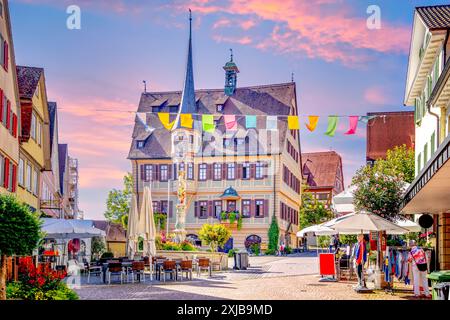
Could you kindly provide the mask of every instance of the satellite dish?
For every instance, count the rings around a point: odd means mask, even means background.
[[[427,229],[433,226],[434,220],[432,216],[428,214],[425,214],[421,215],[418,221],[420,226],[423,228]]]

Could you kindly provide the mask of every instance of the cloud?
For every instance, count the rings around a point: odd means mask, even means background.
[[[386,105],[392,103],[392,99],[390,95],[387,91],[387,90],[383,88],[378,86],[373,86],[375,87],[370,87],[365,90],[364,93],[364,97],[365,101],[371,104],[378,105]]]
[[[214,29],[230,26],[232,22],[230,21],[232,20],[226,19],[222,19],[218,20],[214,23],[213,28]]]
[[[410,26],[404,25],[396,25],[386,20],[382,20],[382,28],[378,30],[369,30],[366,25],[368,16],[364,9],[359,12],[354,12],[354,8],[340,0],[312,0],[308,1],[286,0],[230,0],[224,3],[216,1],[198,0],[187,3],[176,2],[175,7],[181,10],[186,10],[189,6],[197,14],[225,14],[232,17],[241,19],[241,26],[249,28],[254,26],[249,17],[260,20],[268,21],[274,24],[270,34],[247,41],[249,45],[257,43],[256,47],[263,50],[273,49],[281,53],[304,53],[311,58],[319,58],[329,62],[340,61],[347,65],[366,62],[368,58],[367,51],[382,53],[406,54],[409,47]],[[214,39],[222,39],[216,35]]]
[[[253,40],[249,37],[248,36],[238,37],[228,37],[220,35],[214,35],[213,38],[216,41],[220,43],[220,42],[237,43],[243,45],[251,44]]]

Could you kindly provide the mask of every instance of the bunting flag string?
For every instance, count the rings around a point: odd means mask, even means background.
[[[302,116],[294,115],[282,115],[278,116],[270,115],[244,115],[240,114],[236,115],[230,114],[220,115],[223,119],[226,131],[238,131],[238,117],[245,117],[245,129],[256,129],[264,125],[257,122],[258,117],[265,118],[265,130],[278,130],[279,119],[287,119],[287,125],[289,130],[300,130]],[[176,113],[160,112],[156,114],[165,129],[170,131],[174,128],[175,122],[184,128],[192,128],[206,132],[213,133],[216,128],[218,115],[212,114],[201,114],[200,118],[196,117],[197,120],[194,120],[194,114],[179,114],[179,119],[171,120]],[[349,122],[348,130],[343,133],[346,135],[352,135],[356,134],[357,128],[359,122],[367,124],[371,120],[378,117],[384,117],[384,115],[350,116],[344,116],[330,115],[328,118],[327,128],[324,134],[331,137],[335,136],[338,126],[340,118],[347,117]],[[312,132],[316,130],[320,116],[310,115],[308,121],[305,125],[308,130]],[[144,122],[141,118],[143,124]]]
[[[307,127],[309,131],[313,132],[317,126],[319,118],[319,116],[309,116],[309,124],[306,124],[306,128]]]
[[[337,116],[329,116],[328,119],[328,127],[326,133],[325,131],[325,135],[332,137],[334,136],[336,131],[339,119],[339,117]]]

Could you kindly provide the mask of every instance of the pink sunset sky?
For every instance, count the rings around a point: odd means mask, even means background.
[[[318,114],[324,118],[328,115],[363,115],[372,111],[412,110],[402,103],[414,6],[438,4],[442,1],[289,0],[168,1],[108,0],[10,0],[10,7],[17,65],[44,67],[49,100],[57,102],[59,107],[60,143],[68,143],[70,155],[79,159],[80,171],[80,206],[87,219],[102,219],[108,191],[113,188],[121,188],[123,175],[130,170],[130,162],[126,159],[130,145],[134,115],[143,87],[142,80],[147,80],[149,91],[182,90],[188,35],[188,8],[192,8],[194,23],[193,37],[194,75],[196,88],[222,88],[224,81],[223,65],[229,58],[229,48],[233,48],[235,60],[240,70],[237,86],[245,86],[289,82],[293,73],[296,80],[300,115]],[[325,137],[326,121],[322,120],[313,134],[302,129],[301,134],[302,152],[334,150],[343,156],[345,185],[349,185],[353,174],[365,161],[365,143],[366,128],[360,123],[356,136],[343,135],[349,122],[342,118],[335,138]],[[67,5],[77,4],[81,9],[81,30],[66,29]],[[381,30],[369,30],[366,25],[368,5],[377,4],[381,10]]]

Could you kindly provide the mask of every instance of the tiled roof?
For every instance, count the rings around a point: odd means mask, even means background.
[[[311,187],[329,187],[334,188],[336,182],[337,174],[338,170],[342,170],[342,163],[341,156],[334,151],[329,151],[325,152],[302,153],[302,169],[303,175],[306,179],[307,185]]]
[[[126,242],[126,231],[121,224],[114,223],[104,220],[93,220],[93,223],[94,227],[102,230],[105,231],[106,235],[106,241],[117,242]]]
[[[17,78],[19,90],[19,94],[21,98],[31,99],[35,92],[40,78],[44,70],[43,68],[31,67],[21,66],[17,66],[16,71],[17,69]]]
[[[146,113],[140,116],[149,127],[155,129],[150,135],[145,130],[145,124],[138,119],[139,115],[136,116],[133,139],[129,154],[129,159],[169,158],[171,150],[170,137],[170,132],[163,127],[156,113],[152,113],[152,106],[154,102],[168,100],[160,109],[159,112],[175,112],[169,107],[181,99],[181,91],[155,92],[142,94],[137,113]],[[227,99],[223,107],[222,114],[249,115],[289,115],[292,107],[292,101],[295,101],[295,84],[291,83],[236,88],[235,94]],[[204,89],[195,91],[196,96],[198,113],[203,114],[216,114],[217,102],[222,100],[224,96],[224,89]],[[259,154],[276,154],[284,145],[287,128],[287,118],[279,118],[278,122],[279,142],[275,145],[271,145],[269,150],[266,143],[256,144],[250,144],[252,149],[245,151],[249,154],[254,154],[259,147]],[[136,149],[136,140],[149,136],[143,149]],[[245,117],[237,117],[239,130],[245,130]],[[203,149],[207,146],[212,138],[205,133],[203,139]],[[259,116],[257,124],[258,128],[265,128],[265,119]],[[225,130],[222,116],[216,129],[223,133]],[[261,132],[263,129],[255,130]]]
[[[417,7],[416,9],[418,13],[426,25],[430,29],[443,29],[450,28],[450,5],[440,5],[436,6],[431,6]]]
[[[394,148],[396,146],[400,146],[404,144],[408,147],[414,148],[415,138],[414,111],[404,111],[402,112],[382,112],[368,113],[369,116],[374,115],[379,116],[368,121],[367,128],[367,143],[366,156],[367,160],[375,160],[381,158],[385,158],[387,150]]]

